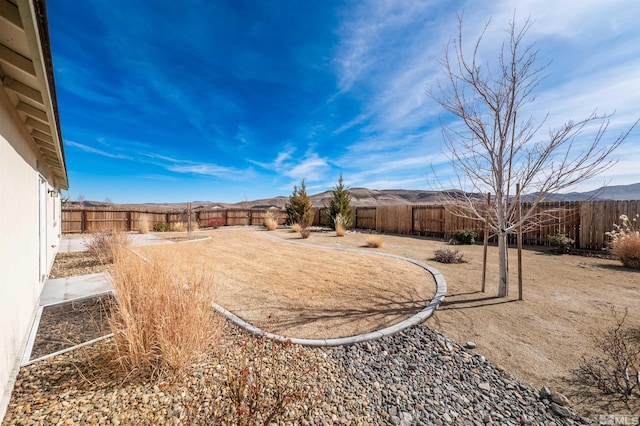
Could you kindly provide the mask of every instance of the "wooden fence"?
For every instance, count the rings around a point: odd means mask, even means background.
[[[112,229],[122,231],[139,231],[142,223],[145,221],[151,231],[157,223],[167,223],[172,228],[180,224],[185,225],[189,220],[188,211],[168,212],[136,211],[92,209],[62,209],[62,233],[90,233],[105,229]],[[214,209],[210,210],[192,210],[190,219],[200,227],[239,226],[261,225],[269,211],[276,216],[279,225],[283,225],[286,220],[286,212],[275,209],[268,210],[258,209],[247,210],[235,209]]]
[[[622,214],[632,217],[640,212],[640,201],[590,201],[586,202],[553,202],[538,204],[536,212],[543,217],[537,225],[523,232],[523,242],[527,245],[547,245],[549,236],[561,233],[575,240],[578,248],[597,250],[604,248],[607,242],[606,232],[611,230]],[[441,205],[393,205],[394,206],[359,207],[355,209],[355,227],[387,233],[425,236],[448,239],[458,230],[475,230],[479,235],[479,241],[483,238],[483,222],[456,216]],[[154,224],[164,222],[171,226],[188,221],[188,211],[176,212],[125,211],[117,210],[64,209],[62,213],[62,233],[92,232],[107,228],[125,231],[138,231],[145,220],[151,230]],[[268,211],[275,215],[279,225],[285,224],[286,214],[283,210],[271,209],[219,209],[193,210],[191,219],[200,227],[261,225]],[[314,226],[327,226],[328,218],[325,209],[315,207]],[[509,241],[515,245],[515,234]],[[523,210],[530,206],[526,203],[522,203]]]

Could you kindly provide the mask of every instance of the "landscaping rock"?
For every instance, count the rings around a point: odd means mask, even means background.
[[[465,345],[465,348],[470,349],[475,349],[477,345],[476,344],[475,342],[471,341],[467,341]]]
[[[415,326],[397,334],[369,342],[334,348],[314,348],[288,347],[282,355],[287,376],[296,377],[303,371],[308,381],[303,398],[293,401],[274,425],[293,424],[324,425],[343,424],[370,425],[437,425],[460,424],[478,426],[486,424],[578,425],[588,423],[566,407],[554,402],[540,402],[539,396],[552,394],[516,381],[508,372],[501,372],[481,355],[471,355],[458,344],[426,326]],[[217,383],[224,383],[226,364],[242,361],[233,359],[239,353],[230,349],[249,337],[233,328],[218,348],[222,352],[195,367],[186,387],[165,388],[159,383],[107,381],[94,380],[90,386],[73,365],[77,360],[73,352],[21,369],[5,419],[6,424],[97,423],[144,424],[205,424],[212,417],[210,411],[229,404],[228,394]],[[203,417],[189,418],[189,410]]]
[[[567,418],[572,417],[572,413],[571,412],[568,408],[557,404],[553,402],[550,405],[552,411],[562,417]]]
[[[557,404],[562,406],[566,406],[569,405],[569,401],[567,397],[560,393],[555,391],[550,393],[550,400]]]

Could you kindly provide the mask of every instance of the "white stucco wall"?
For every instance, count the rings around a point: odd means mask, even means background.
[[[38,299],[42,286],[42,281],[39,276],[40,264],[40,245],[38,184],[39,186],[38,158],[34,146],[28,142],[28,136],[4,91],[0,89],[0,359],[0,420],[3,416],[34,317],[38,306]],[[54,199],[46,193],[46,270],[44,274],[48,274],[59,244],[60,224],[60,198]],[[54,213],[57,209],[56,218],[54,225]],[[51,185],[47,184],[47,189],[52,189]]]

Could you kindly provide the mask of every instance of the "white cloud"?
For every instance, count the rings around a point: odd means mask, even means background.
[[[132,158],[126,155],[109,152],[102,150],[83,144],[72,141],[66,140],[65,145],[80,149],[82,151],[102,156],[115,159],[122,159],[131,160]]]
[[[218,166],[214,164],[192,163],[193,164],[175,165],[170,165],[166,166],[167,170],[178,173],[189,173],[222,177],[227,177],[231,174],[236,174],[236,170],[231,168],[224,167]]]
[[[327,160],[318,156],[316,153],[311,153],[297,163],[291,163],[289,168],[285,168],[282,172],[285,176],[298,180],[304,179],[310,182],[320,180],[323,178],[323,172],[326,172],[329,168]]]

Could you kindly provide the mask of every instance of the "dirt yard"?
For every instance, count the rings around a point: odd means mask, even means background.
[[[211,240],[170,247],[215,270],[220,304],[245,319],[270,331],[297,337],[337,337],[370,330],[405,318],[418,310],[433,294],[434,287],[428,275],[416,266],[382,257],[307,248],[274,241],[273,237],[328,247],[354,248],[367,252],[384,252],[408,257],[430,264],[444,275],[448,288],[446,301],[424,325],[435,328],[460,342],[473,341],[478,345],[476,351],[515,374],[521,380],[560,391],[570,398],[571,404],[585,415],[596,416],[601,413],[640,413],[638,401],[628,405],[616,397],[606,397],[575,382],[573,373],[584,357],[594,351],[593,337],[615,323],[611,311],[622,313],[628,308],[627,325],[637,328],[640,320],[640,273],[625,268],[613,260],[567,255],[554,255],[542,250],[525,250],[523,259],[524,279],[524,301],[517,301],[516,250],[510,251],[510,296],[503,299],[497,297],[497,247],[489,247],[486,292],[481,293],[482,261],[482,246],[457,246],[467,263],[459,264],[440,264],[431,260],[435,249],[451,247],[442,241],[405,236],[382,236],[385,243],[380,249],[364,248],[369,234],[351,233],[341,239],[332,233],[314,233],[306,240],[286,230],[271,232],[229,228],[203,232],[213,236]],[[144,250],[170,249],[164,246]]]
[[[153,252],[169,252],[178,257],[177,263],[182,267],[204,270],[212,274],[216,288],[216,302],[230,311],[260,328],[290,337],[305,338],[321,338],[344,337],[380,329],[406,319],[428,305],[435,293],[435,281],[429,272],[409,262],[381,256],[299,246],[268,237],[275,233],[257,232],[253,229],[225,228],[208,233],[212,239],[179,244],[135,249],[144,255]]]

